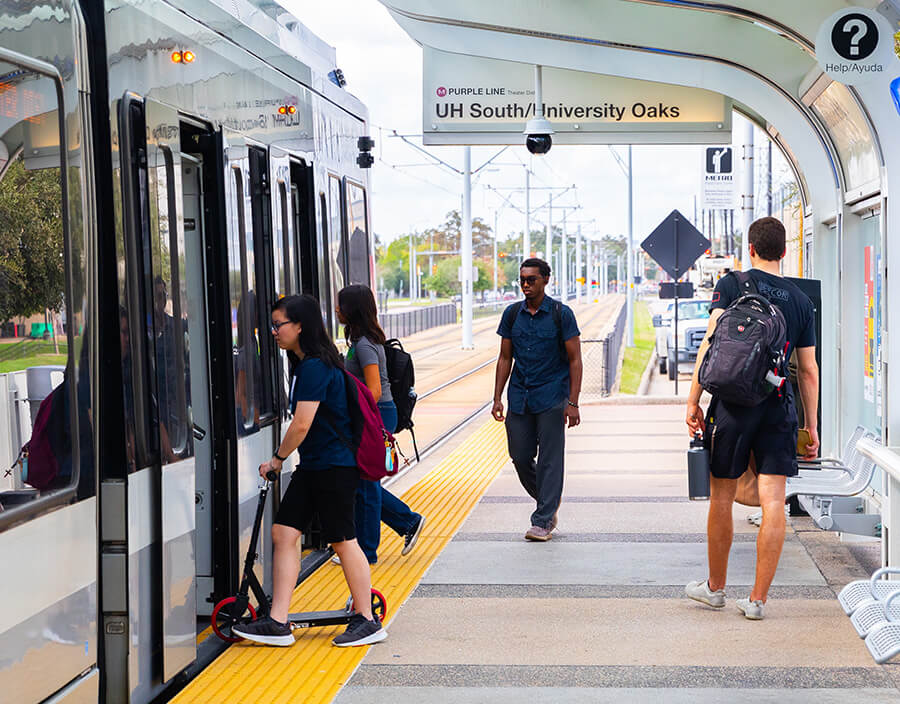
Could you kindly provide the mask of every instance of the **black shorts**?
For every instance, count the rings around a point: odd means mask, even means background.
[[[294,472],[275,519],[275,523],[291,527],[303,532],[307,529],[314,515],[318,513],[324,542],[334,543],[355,539],[355,498],[359,477],[358,467],[332,467],[325,470],[299,470]]]
[[[757,473],[786,476],[798,475],[797,453],[798,420],[792,394],[789,387],[781,399],[776,393],[756,407],[746,407],[724,402],[714,398],[707,412],[706,423],[705,444],[710,454],[711,474],[717,478],[736,479],[747,469],[751,451],[755,457]]]

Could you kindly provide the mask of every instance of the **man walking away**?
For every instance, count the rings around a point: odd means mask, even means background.
[[[721,278],[713,294],[707,333],[699,351],[688,398],[686,421],[692,436],[703,431],[705,443],[710,452],[711,479],[708,521],[708,578],[686,585],[686,596],[715,608],[724,607],[726,576],[733,533],[732,507],[738,478],[746,471],[752,456],[757,470],[762,522],[757,541],[756,577],[749,598],[738,599],[737,606],[749,620],[762,620],[769,588],[774,578],[785,538],[785,477],[797,475],[798,419],[789,380],[781,394],[774,392],[757,406],[741,406],[712,397],[705,421],[699,403],[701,392],[699,371],[712,335],[724,310],[745,293],[734,273]],[[818,369],[815,356],[814,308],[809,298],[795,285],[780,276],[780,261],[785,253],[785,231],[781,221],[765,216],[751,224],[748,234],[752,268],[748,274],[757,291],[783,312],[787,330],[786,359],[796,347],[801,401],[810,442],[806,445],[806,458],[816,458],[819,444],[817,428],[818,389]]]
[[[520,266],[520,283],[526,300],[513,303],[504,312],[497,332],[502,338],[496,370],[492,414],[496,421],[505,421],[509,453],[523,487],[537,503],[525,540],[547,542],[557,524],[557,513],[562,497],[564,466],[565,426],[573,427],[581,423],[578,403],[582,377],[580,334],[574,314],[569,307],[546,296],[544,291],[552,271],[546,261],[530,257]],[[501,396],[508,379],[508,412],[505,417]]]

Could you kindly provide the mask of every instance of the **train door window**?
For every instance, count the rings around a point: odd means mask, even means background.
[[[276,272],[276,298],[298,292],[298,287],[294,286],[293,281],[295,268],[293,264],[293,249],[291,245],[291,222],[289,214],[289,197],[287,187],[283,180],[279,180],[277,186],[277,198],[278,212],[276,236],[273,243],[274,248]]]
[[[322,259],[323,268],[322,273],[324,284],[321,288],[320,303],[327,328],[336,336],[336,322],[331,302],[336,299],[335,277],[340,275],[335,270],[338,266],[328,255]],[[330,251],[329,209],[325,193],[319,193],[321,217],[322,240],[326,251]]]
[[[335,293],[348,284],[347,273],[347,263],[345,239],[343,224],[341,190],[341,181],[337,176],[329,175],[328,184],[328,205],[329,219],[328,238],[331,262],[333,264],[332,279]]]
[[[319,297],[318,272],[319,259],[315,225],[313,188],[310,167],[293,161],[291,167],[291,204],[294,233],[298,243],[296,261],[300,292]]]
[[[275,284],[272,234],[271,199],[267,153],[262,148],[250,147],[249,152],[252,226],[253,230],[252,242],[248,243],[248,256],[252,257],[255,280],[255,291],[256,316],[253,322],[253,338],[257,347],[256,356],[257,362],[254,366],[257,382],[254,388],[255,394],[254,404],[259,410],[259,422],[271,421],[274,417],[273,393],[275,382],[275,364],[274,341],[272,335],[263,333],[268,329],[269,311],[275,299]]]
[[[370,252],[367,222],[367,202],[365,189],[353,182],[345,179],[346,205],[346,216],[348,239],[348,278],[350,284],[361,284],[370,285]]]
[[[0,422],[0,527],[75,495],[78,500],[95,494],[92,464],[88,410],[90,396],[84,319],[80,314],[73,316],[71,286],[75,285],[69,239],[66,170],[63,162],[66,150],[60,109],[62,90],[57,78],[0,60],[0,226],[0,335],[4,337],[0,392],[4,407]],[[22,449],[30,440],[34,451],[29,455]],[[52,452],[40,453],[36,443]],[[82,432],[71,432],[82,422]],[[78,453],[79,443],[86,452]]]
[[[248,233],[246,225],[245,190],[243,170],[236,165],[232,170],[234,191],[233,208],[233,219],[235,226],[232,231],[229,245],[229,273],[232,309],[234,316],[232,323],[235,378],[235,399],[239,430],[243,433],[251,431],[259,422],[258,408],[255,403],[255,370],[258,365],[256,334],[258,328],[256,298],[253,286],[255,278],[252,268],[252,250],[248,245]]]
[[[181,171],[180,159],[176,167],[174,151],[168,145],[160,144],[155,149],[155,167],[150,170],[151,201],[151,251],[153,278],[152,285],[153,306],[151,311],[153,349],[159,429],[160,463],[165,464],[192,456],[193,452],[189,407],[190,403],[190,378],[186,360],[188,326],[186,304],[183,217],[180,211]]]

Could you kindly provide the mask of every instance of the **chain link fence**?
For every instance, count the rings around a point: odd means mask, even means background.
[[[379,315],[379,321],[387,337],[401,339],[418,332],[442,325],[453,324],[457,323],[457,309],[455,303],[442,304],[394,312],[383,313]]]
[[[626,309],[623,303],[613,320],[597,339],[583,339],[581,343],[583,374],[581,397],[586,398],[606,397],[617,391],[624,347]]]

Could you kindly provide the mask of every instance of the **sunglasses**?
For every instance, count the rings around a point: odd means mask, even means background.
[[[537,276],[529,276],[525,277],[520,277],[520,285],[523,286],[528,285],[530,286],[535,284],[541,277]]]
[[[282,322],[272,323],[271,325],[271,331],[277,334],[282,326],[287,324],[291,321],[280,321]]]

